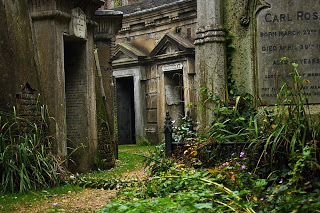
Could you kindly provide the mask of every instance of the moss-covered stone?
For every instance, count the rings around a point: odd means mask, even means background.
[[[26,0],[2,0],[0,6],[0,74],[0,110],[5,111],[12,111],[12,107],[16,105],[16,94],[20,93],[27,81],[35,90],[40,90],[40,86],[38,81],[35,48],[34,50],[33,42],[30,18]]]

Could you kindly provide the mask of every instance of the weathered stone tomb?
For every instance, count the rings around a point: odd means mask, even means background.
[[[1,48],[0,66],[2,78],[0,79],[2,86],[0,91],[1,105],[1,110],[12,111],[12,106],[18,106],[18,115],[33,121],[39,114],[32,115],[37,104],[46,104],[49,118],[47,134],[51,137],[54,151],[63,160],[72,153],[68,166],[72,172],[85,172],[94,169],[96,164],[104,158],[107,163],[105,167],[114,165],[116,152],[113,124],[113,111],[108,112],[107,101],[113,102],[111,91],[110,70],[105,70],[101,73],[101,68],[109,68],[110,64],[106,58],[110,58],[112,42],[111,41],[117,27],[120,27],[121,14],[99,14],[95,17],[95,12],[105,1],[97,0],[16,0],[12,1],[2,1],[0,6]],[[98,34],[97,41],[98,45],[102,47],[100,59],[95,44],[95,34]],[[98,23],[94,20],[99,19]]]
[[[158,1],[149,0],[129,5],[125,2],[122,2],[125,6],[115,9],[124,12],[122,28],[115,38],[117,44],[112,62],[113,71],[113,75],[115,79],[116,87],[118,138],[119,144],[130,144],[135,143],[144,138],[148,139],[153,143],[158,143],[163,139],[163,135],[158,133],[163,131],[163,127],[165,116],[165,111],[169,110],[172,117],[177,123],[186,115],[187,111],[194,113],[194,109],[191,106],[194,101],[194,77],[195,73],[194,54],[195,47],[193,43],[195,38],[196,20],[196,1],[192,0],[174,1],[164,0]]]

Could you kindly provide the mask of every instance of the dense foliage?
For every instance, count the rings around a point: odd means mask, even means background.
[[[40,188],[58,185],[60,183],[66,178],[66,171],[59,159],[51,153],[51,149],[49,139],[44,133],[45,121],[45,108],[41,106],[41,118],[39,123],[33,123],[18,117],[14,114],[10,115],[3,113],[0,116],[0,178],[1,183],[0,190],[2,192],[21,192],[39,189]],[[23,132],[21,126],[22,124],[27,126],[25,127]]]
[[[140,178],[123,179],[97,175],[89,175],[71,176],[70,183],[86,187],[110,189],[118,189],[117,200],[111,202],[101,212],[260,212],[320,212],[320,169],[319,160],[320,119],[312,115],[303,89],[308,80],[303,80],[297,71],[298,65],[283,58],[290,66],[291,70],[289,74],[293,79],[289,82],[284,82],[279,91],[277,103],[274,107],[255,109],[251,96],[239,92],[235,86],[231,86],[232,78],[228,78],[230,84],[226,101],[209,95],[206,103],[211,101],[217,105],[213,110],[215,117],[210,128],[205,134],[197,135],[194,129],[195,125],[190,115],[186,116],[175,129],[174,140],[183,143],[183,147],[175,152],[172,158],[166,158],[163,143],[148,154],[143,154],[148,170],[142,174]],[[49,138],[44,132],[45,122],[44,108],[41,108],[41,123],[32,123],[17,117],[4,114],[0,116],[0,164],[1,192],[13,191],[27,191],[59,184],[66,176],[66,172],[61,161],[51,153]],[[21,121],[28,125],[27,131],[20,129]]]
[[[252,99],[248,95],[240,93],[234,86],[228,89],[228,98],[225,102],[211,95],[205,102],[213,101],[217,107],[212,109],[215,116],[212,126],[205,135],[196,135],[192,128],[193,122],[187,117],[181,122],[181,126],[176,129],[175,140],[184,143],[184,149],[176,152],[175,159],[165,159],[161,145],[152,155],[147,157],[149,172],[134,184],[126,185],[118,185],[118,200],[109,203],[101,212],[320,212],[320,182],[319,177],[320,171],[319,158],[320,120],[312,116],[303,89],[308,80],[303,80],[297,71],[298,65],[282,58],[290,64],[292,80],[283,84],[279,91],[277,104],[271,108],[263,108],[257,111],[253,106]]]
[[[268,176],[263,178],[249,169],[248,164],[249,162],[247,153],[241,152],[240,154],[232,153],[227,161],[222,163],[218,166],[206,169],[198,169],[177,163],[173,164],[169,169],[162,172],[157,175],[150,173],[145,173],[141,174],[141,178],[133,182],[117,182],[116,190],[118,189],[117,200],[109,203],[101,212],[316,212],[320,207],[320,187],[319,182],[305,182],[301,183],[297,182],[295,178],[280,177],[273,173]],[[162,152],[155,152],[160,156],[162,156]],[[163,161],[172,161],[170,158]]]

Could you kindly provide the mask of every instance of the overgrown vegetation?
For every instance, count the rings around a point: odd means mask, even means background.
[[[39,189],[45,187],[56,186],[63,182],[66,178],[66,171],[61,160],[52,154],[49,138],[45,135],[44,130],[46,125],[45,108],[44,106],[39,109],[41,113],[41,121],[38,123],[33,123],[16,116],[16,114],[10,115],[3,113],[0,116],[0,164],[1,192],[22,192]],[[26,125],[25,132],[20,127],[21,124]]]
[[[186,116],[181,119],[183,120],[180,121],[178,126],[173,128],[174,129],[173,136],[173,140],[176,142],[181,142],[179,143],[186,142],[191,142],[196,136],[195,128],[196,126],[189,111],[188,111]]]
[[[270,110],[265,109],[263,115],[263,120],[260,125],[259,133],[261,134],[259,144],[264,146],[262,157],[271,169],[284,169],[279,167],[279,165],[285,166],[288,164],[290,169],[294,171],[299,170],[304,178],[310,178],[319,173],[320,166],[319,163],[319,148],[320,128],[319,119],[316,119],[317,116],[311,114],[307,99],[304,95],[304,82],[298,71],[298,64],[288,61],[292,68],[289,74],[293,77],[289,83],[284,82],[279,92],[277,104],[274,109]],[[282,58],[282,60],[289,60],[286,58]]]
[[[136,150],[134,154],[123,151],[119,153],[120,160],[116,168],[107,172],[100,171],[85,175],[71,176],[67,183],[84,187],[110,189],[118,189],[117,199],[106,206],[101,212],[265,212],[320,212],[320,161],[319,152],[320,116],[313,115],[304,92],[304,85],[310,81],[302,78],[298,71],[298,65],[285,58],[280,59],[286,63],[287,74],[292,79],[283,78],[275,106],[258,108],[254,106],[253,97],[238,90],[231,75],[231,55],[228,55],[228,80],[225,101],[204,89],[201,90],[208,95],[203,103],[214,103],[216,107],[211,110],[215,117],[206,133],[198,136],[194,130],[195,124],[189,114],[181,121],[173,136],[174,140],[183,144],[182,148],[174,153],[173,158],[166,158],[163,144],[146,154],[147,147],[137,149],[145,149],[142,153]],[[67,176],[61,160],[51,154],[49,139],[44,133],[45,121],[45,108],[41,108],[41,124],[22,121],[28,124],[28,131],[21,131],[20,125],[22,120],[16,116],[0,115],[0,165],[1,191],[21,192],[59,185]],[[143,158],[147,171],[135,178],[120,178],[120,174],[140,166]],[[139,144],[147,145],[151,143],[144,138],[140,138]],[[138,148],[132,146],[121,147],[130,150]],[[235,48],[230,43],[229,48]]]
[[[148,153],[153,153],[155,147],[151,146],[130,146],[120,145],[119,148],[119,159],[117,163],[116,167],[106,171],[96,171],[91,173],[78,175],[79,176],[73,176],[67,181],[71,184],[76,185],[87,188],[110,189],[115,189],[117,185],[130,185],[135,183],[138,179],[135,177],[121,178],[121,174],[132,171],[139,168],[143,167],[144,156],[149,156]]]
[[[213,111],[215,118],[212,122],[212,127],[203,135],[197,135],[188,127],[193,125],[193,121],[186,117],[176,129],[175,140],[185,144],[183,150],[176,152],[175,159],[165,158],[163,151],[163,147],[159,146],[154,153],[147,158],[149,172],[138,181],[134,183],[119,185],[118,200],[107,205],[101,212],[265,212],[320,212],[319,147],[320,118],[311,114],[303,89],[308,80],[303,80],[298,72],[298,65],[285,58],[281,58],[289,64],[289,75],[292,80],[283,79],[283,85],[279,90],[277,104],[273,107],[256,110],[251,97],[238,91],[235,86],[229,87],[226,101],[222,101],[218,98],[209,97],[217,106]]]
[[[106,190],[109,187],[104,186],[107,183],[111,183],[109,188],[114,188],[118,185],[124,185],[137,182],[137,178],[127,178],[121,179],[121,175],[143,167],[143,159],[140,155],[148,153],[155,149],[153,146],[127,146],[121,145],[119,148],[119,160],[118,160],[115,168],[105,171],[99,171],[88,174],[84,174],[77,176],[75,175],[68,180],[69,184],[56,187],[45,188],[40,190],[34,190],[22,193],[3,193],[0,197],[0,212],[15,212],[19,209],[33,206],[36,208],[41,202],[45,203],[50,202],[50,204],[58,202],[55,200],[65,196],[76,196],[86,188],[102,188],[100,184],[96,184],[100,181]],[[64,209],[68,212],[69,206],[59,202],[58,206]],[[139,171],[139,175],[143,174]]]

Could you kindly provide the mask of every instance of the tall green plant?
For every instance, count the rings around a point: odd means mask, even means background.
[[[283,83],[279,91],[277,98],[277,103],[273,109],[264,111],[264,118],[262,124],[262,129],[265,136],[260,142],[264,147],[264,159],[267,160],[272,169],[276,164],[279,169],[279,165],[288,165],[292,157],[303,153],[306,146],[313,147],[313,151],[311,155],[314,160],[319,161],[319,149],[316,142],[320,140],[320,129],[319,120],[314,119],[310,112],[308,100],[305,95],[304,86],[304,82],[308,82],[308,80],[303,80],[298,71],[298,64],[291,62],[286,58],[282,58],[282,61],[288,62],[289,68],[289,74],[291,78],[290,82],[283,79]]]
[[[231,142],[248,141],[253,138],[256,134],[255,128],[256,128],[255,122],[257,122],[256,111],[253,107],[252,99],[250,97],[246,97],[239,95],[225,102],[218,100],[216,101],[217,107],[213,111],[215,118],[212,122],[211,126],[207,133],[207,137],[211,138],[215,141],[222,142]]]
[[[12,116],[1,112],[0,119],[0,177],[1,184],[0,191],[3,192],[27,191],[56,185],[62,182],[66,175],[66,170],[60,163],[58,158],[52,154],[49,140],[44,131],[45,123],[45,107],[41,107],[41,123],[39,124],[33,123],[18,117],[17,117],[15,111]],[[27,131],[21,131],[20,124],[22,123],[27,124]]]

